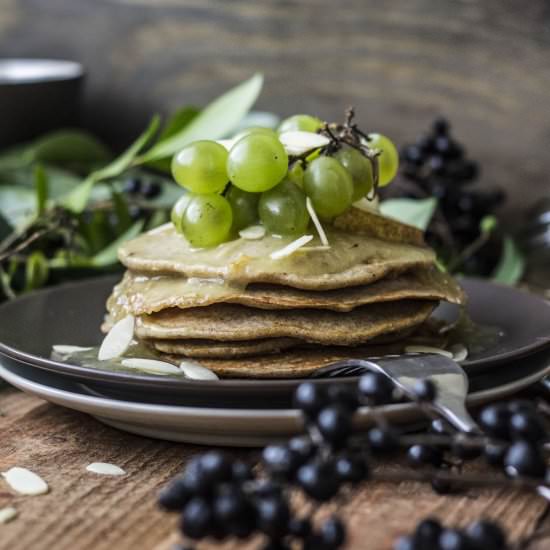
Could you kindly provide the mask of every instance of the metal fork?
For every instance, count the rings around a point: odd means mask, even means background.
[[[460,431],[466,433],[480,433],[480,429],[466,409],[465,402],[468,391],[468,378],[461,366],[453,360],[442,355],[430,354],[409,354],[411,355],[388,356],[366,360],[360,359],[350,359],[331,364],[316,371],[310,378],[332,378],[346,376],[358,376],[368,371],[377,371],[389,377],[399,389],[408,396],[412,398],[415,384],[419,379],[430,379],[437,386],[437,395],[433,403],[426,404]]]

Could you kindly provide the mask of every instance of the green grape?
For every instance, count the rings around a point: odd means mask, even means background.
[[[368,146],[374,149],[378,149],[382,151],[378,158],[379,170],[379,186],[381,187],[385,186],[391,182],[397,173],[399,162],[399,156],[396,148],[392,141],[380,134],[369,134]]]
[[[351,206],[354,192],[353,180],[349,172],[333,157],[321,156],[311,162],[305,172],[304,181],[304,190],[311,200],[314,208],[320,218],[328,220],[343,213]]]
[[[279,133],[290,131],[298,131],[317,132],[323,124],[321,120],[313,116],[302,114],[297,114],[283,120],[277,129]]]
[[[240,189],[231,184],[228,191],[225,196],[232,208],[233,214],[233,222],[232,231],[237,232],[255,223],[258,219],[258,204],[260,197],[260,193],[251,193]]]
[[[254,126],[249,128],[244,129],[239,132],[232,138],[235,142],[251,134],[255,134],[259,133],[260,134],[269,135],[273,137],[277,137],[277,133],[273,129],[264,127]]]
[[[232,210],[228,201],[222,196],[218,194],[212,193],[210,194],[196,194],[190,195],[189,202],[184,210],[181,220],[179,224],[180,230],[184,235],[191,245],[202,248],[215,246],[229,239],[233,218]]]
[[[230,180],[236,187],[249,192],[263,192],[277,185],[284,177],[288,169],[288,157],[284,148],[277,138],[266,134],[258,133],[252,133],[236,142],[231,149],[227,161],[227,170]]]
[[[190,200],[191,194],[187,193],[181,197],[180,197],[173,207],[171,213],[171,220],[177,230],[181,232],[181,228],[180,224],[184,213]]]
[[[259,203],[259,216],[266,229],[273,234],[284,235],[300,235],[304,234],[309,222],[309,216],[306,206],[306,197],[303,191],[294,183],[286,179],[272,189],[262,193]]]
[[[223,146],[213,141],[203,140],[191,143],[174,156],[172,163],[172,174],[177,183],[194,193],[217,193],[224,189],[228,181],[226,167],[228,152]]]
[[[302,163],[299,161],[293,163],[289,169],[287,177],[291,181],[297,185],[301,188],[303,187],[304,173],[304,169]]]
[[[373,179],[372,166],[370,160],[366,157],[358,150],[350,147],[347,147],[340,150],[336,153],[335,158],[347,169],[351,176],[354,184],[353,203],[366,196],[371,191],[374,182]]]

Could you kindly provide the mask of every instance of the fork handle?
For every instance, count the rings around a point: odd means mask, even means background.
[[[461,432],[471,434],[480,434],[481,430],[477,424],[473,419],[467,410],[463,402],[459,399],[455,399],[453,395],[446,394],[443,399],[436,399],[432,404],[433,409]]]

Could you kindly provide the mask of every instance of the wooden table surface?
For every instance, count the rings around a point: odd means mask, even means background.
[[[155,503],[157,492],[170,478],[179,472],[190,457],[203,451],[204,447],[166,442],[130,435],[105,426],[87,415],[58,407],[9,388],[0,391],[0,472],[14,466],[27,467],[42,476],[50,486],[49,494],[37,497],[18,496],[0,480],[0,508],[12,504],[19,512],[18,517],[0,527],[0,550],[142,550],[169,550],[178,539],[176,528],[177,518],[157,511]],[[421,517],[432,514],[448,524],[463,525],[480,517],[497,518],[508,528],[514,540],[536,532],[541,533],[550,527],[549,508],[543,500],[535,495],[511,490],[474,490],[455,496],[437,496],[427,487],[411,482],[397,484],[370,483],[361,488],[339,512],[349,525],[350,536],[348,548],[372,550],[391,549],[393,540],[399,535],[410,532]],[[128,474],[119,478],[88,473],[84,468],[93,461],[110,462],[123,468]],[[550,535],[524,547],[530,550],[550,549]],[[222,549],[257,548],[257,541],[250,545],[227,543]],[[254,460],[257,451],[233,451]],[[206,542],[199,548],[220,548]],[[393,468],[395,464],[384,464],[382,468]]]

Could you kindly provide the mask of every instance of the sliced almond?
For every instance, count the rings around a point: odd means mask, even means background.
[[[279,139],[288,154],[294,156],[303,154],[328,145],[331,141],[326,136],[312,132],[298,131],[291,131],[287,132],[284,132],[279,135]]]
[[[409,345],[411,346],[406,346],[404,351],[407,353],[418,353],[433,354],[437,354],[453,359],[453,354],[446,350],[440,348],[428,346],[418,345]]]
[[[451,345],[449,349],[449,350],[453,355],[453,359],[458,362],[464,361],[468,356],[468,349],[463,344],[459,343]]]
[[[353,203],[353,207],[364,211],[378,213],[380,209],[379,206],[379,199],[376,195],[371,201],[365,197],[364,197]]]
[[[53,351],[61,355],[69,355],[73,353],[88,351],[94,349],[91,347],[85,347],[66,345],[53,345],[52,347]]]
[[[303,236],[290,243],[284,247],[271,253],[270,258],[274,260],[278,260],[291,255],[295,252],[313,239],[313,235],[303,235]]]
[[[264,226],[260,225],[253,225],[239,231],[239,236],[244,239],[249,240],[258,240],[263,238],[266,234],[266,230]]]
[[[198,380],[218,380],[219,378],[214,372],[195,361],[187,360],[180,363],[179,367],[184,374],[186,378]]]
[[[85,467],[88,472],[104,475],[117,476],[121,476],[126,474],[125,470],[113,464],[107,463],[98,462],[94,462]]]
[[[140,358],[129,358],[121,360],[121,364],[125,367],[140,370],[148,373],[164,375],[177,374],[181,374],[181,371],[175,366],[169,363],[162,361],[152,359]]]
[[[15,518],[18,514],[17,510],[13,507],[11,506],[7,506],[9,507],[0,508],[0,524],[4,524],[7,523]]]
[[[12,489],[21,494],[34,496],[44,494],[48,492],[49,488],[46,482],[39,476],[33,472],[25,468],[18,467],[14,467],[5,472],[1,473],[5,480]]]
[[[328,239],[320,221],[313,206],[311,199],[308,196],[306,199],[306,207],[318,233],[321,242],[323,246],[330,246]]]
[[[116,322],[105,337],[98,352],[98,358],[100,361],[107,360],[119,357],[125,353],[133,340],[135,319],[132,315],[130,315]]]

